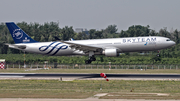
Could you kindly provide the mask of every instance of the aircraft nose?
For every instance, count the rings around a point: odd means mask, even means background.
[[[173,41],[172,40],[172,45],[176,45],[177,44]]]

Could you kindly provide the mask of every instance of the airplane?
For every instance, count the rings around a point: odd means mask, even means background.
[[[174,45],[176,43],[168,38],[159,36],[134,37],[118,38],[99,39],[79,40],[78,40],[62,41],[61,40],[49,42],[39,42],[34,40],[30,37],[21,29],[13,22],[7,22],[6,24],[14,40],[15,44],[10,44],[6,43],[6,45],[7,45],[11,48],[17,49],[26,52],[54,56],[60,56],[79,55],[89,55],[89,59],[84,61],[86,62],[84,63],[89,64],[93,61],[96,61],[95,55],[104,55],[110,57],[115,57],[119,55],[120,53],[129,52],[133,52],[152,51],[159,50],[168,48]]]

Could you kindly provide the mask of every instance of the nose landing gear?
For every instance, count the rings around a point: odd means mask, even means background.
[[[160,57],[160,50],[158,50],[158,54],[155,56]]]

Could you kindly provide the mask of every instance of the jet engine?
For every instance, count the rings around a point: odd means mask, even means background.
[[[105,49],[103,52],[104,55],[105,53],[105,56],[111,57],[115,57],[119,55],[117,52],[117,49]]]

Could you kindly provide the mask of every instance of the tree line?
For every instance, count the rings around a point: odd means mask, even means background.
[[[31,37],[35,40],[38,41],[42,42],[51,41],[55,41],[54,35],[62,40],[68,40],[72,38],[76,40],[93,39],[112,38],[132,37],[145,36],[162,36],[167,37],[176,42],[176,46],[166,49],[161,50],[160,55],[162,57],[155,57],[155,55],[153,55],[157,52],[147,52],[148,55],[144,56],[141,55],[143,54],[135,53],[127,53],[123,54],[126,56],[123,58],[113,58],[114,59],[119,60],[117,59],[122,59],[122,62],[125,57],[127,57],[128,56],[139,58],[137,57],[150,58],[152,63],[166,63],[161,61],[166,61],[163,59],[170,58],[178,60],[180,55],[179,49],[180,41],[180,32],[176,29],[172,31],[168,31],[167,28],[163,28],[158,31],[158,32],[152,29],[151,30],[149,25],[145,26],[137,25],[133,25],[128,28],[128,30],[121,30],[119,33],[116,25],[111,25],[107,26],[107,28],[101,30],[91,29],[89,30],[89,34],[84,33],[86,32],[81,32],[77,33],[75,32],[72,26],[66,26],[62,28],[58,27],[61,25],[57,22],[47,22],[43,24],[35,23],[31,23],[29,24],[25,22],[21,22],[16,24],[23,30]],[[3,44],[5,43],[9,43],[13,44],[14,42],[8,29],[5,24],[6,23],[1,23],[0,26],[0,54],[7,54],[5,55],[12,54],[22,54],[23,52],[15,49],[7,48],[9,47]],[[105,57],[103,57],[109,59],[111,58]],[[56,62],[63,63],[59,61],[58,61]],[[41,60],[37,60],[35,61],[39,61]],[[105,62],[100,61],[103,63]],[[149,61],[151,61],[150,60],[146,60]],[[68,57],[71,58],[73,57]]]
[[[110,64],[121,65],[150,65],[154,64],[165,65],[180,65],[180,58],[161,58],[160,61],[156,59],[155,60],[153,55],[148,55],[146,54],[145,56],[129,55],[123,54],[118,57],[110,57],[100,56],[96,56],[96,61],[95,61],[90,64],[108,65],[110,61],[112,63]],[[85,64],[84,61],[85,60],[89,57],[85,56],[48,56],[44,55],[30,54],[26,54],[25,59],[25,63],[28,64],[44,64],[45,61],[48,61],[49,64],[55,64],[53,63],[64,64]],[[0,59],[6,59],[6,63],[9,64],[19,64],[23,65],[24,63],[24,55],[22,54],[1,54],[0,57]]]

